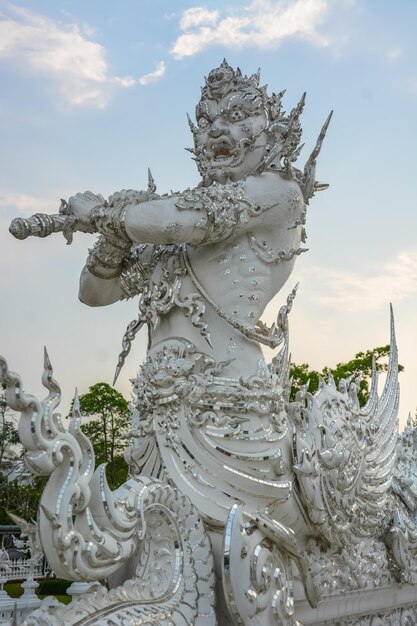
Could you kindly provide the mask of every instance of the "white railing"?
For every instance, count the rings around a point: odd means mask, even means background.
[[[31,559],[20,559],[16,558],[7,560],[7,565],[4,569],[0,566],[0,570],[3,569],[2,574],[7,580],[7,582],[18,580],[23,580],[29,577],[36,578],[48,577],[50,573],[50,569],[45,559],[39,561],[31,564]]]
[[[36,595],[35,591],[38,586],[38,583],[32,579],[30,579],[23,582],[22,585],[24,592],[20,598],[14,598],[8,595],[6,591],[2,589],[0,591],[0,626],[12,626],[12,624],[20,624],[32,611],[40,606],[41,601]],[[4,578],[0,578],[0,581],[4,581]]]
[[[0,552],[0,626],[9,626],[20,623],[36,608],[41,604],[41,600],[37,596],[35,592],[39,584],[33,579],[47,576],[51,572],[42,554],[37,552],[29,558],[9,558],[7,551],[3,549]],[[23,595],[19,598],[14,598],[10,596],[4,588],[5,583],[23,579],[21,585],[24,591]]]

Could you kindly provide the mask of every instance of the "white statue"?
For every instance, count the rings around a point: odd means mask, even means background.
[[[203,181],[198,187],[159,197],[151,175],[147,191],[124,190],[105,199],[88,191],[63,202],[59,216],[38,215],[28,220],[14,220],[10,230],[19,238],[62,231],[69,242],[75,230],[101,234],[90,254],[80,279],[80,299],[92,307],[139,295],[139,315],[127,328],[117,368],[117,377],[137,331],[146,324],[149,330],[149,351],[134,383],[133,441],[125,454],[130,466],[130,480],[112,494],[108,489],[103,468],[94,471],[92,447],[81,431],[76,401],[70,432],[66,432],[52,413],[60,396],[46,356],[44,382],[50,393],[42,404],[21,392],[19,378],[0,360],[9,403],[22,412],[21,436],[28,462],[34,471],[53,474],[39,506],[39,540],[54,571],[73,580],[93,581],[109,576],[115,590],[90,593],[88,601],[79,598],[60,623],[52,608],[46,624],[73,624],[78,610],[87,619],[111,614],[114,623],[133,623],[140,616],[145,624],[149,602],[161,612],[161,624],[182,624],[180,613],[187,613],[187,624],[245,624],[246,626],[295,623],[292,581],[297,570],[310,605],[315,607],[322,596],[363,588],[369,589],[396,579],[388,570],[388,548],[404,581],[417,583],[416,524],[390,489],[396,456],[398,394],[396,345],[392,326],[390,367],[382,398],[377,400],[376,375],[367,406],[359,407],[355,384],[349,381],[322,383],[315,397],[304,387],[290,404],[287,316],[296,292],[294,288],[270,329],[259,319],[268,303],[284,286],[305,241],[306,206],[316,190],[327,187],[315,182],[315,165],[330,119],[330,115],[302,172],[293,165],[300,152],[302,99],[288,116],[280,109],[283,92],[270,96],[259,84],[259,73],[247,78],[224,62],[209,74],[196,110],[197,126],[189,120],[195,146],[193,152]],[[270,365],[265,363],[260,344],[280,349]],[[345,545],[361,544],[359,572]],[[217,581],[217,607],[214,611],[213,560]],[[374,576],[372,562],[381,564]],[[187,581],[193,579],[193,596]]]

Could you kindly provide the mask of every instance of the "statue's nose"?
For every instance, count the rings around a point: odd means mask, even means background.
[[[223,134],[225,134],[227,127],[224,122],[221,118],[216,118],[211,125],[209,133],[211,137],[216,138],[220,137]]]

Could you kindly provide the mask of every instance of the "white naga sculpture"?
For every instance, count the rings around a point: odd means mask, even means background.
[[[417,579],[417,481],[415,439],[410,425],[404,436],[398,437],[397,353],[392,322],[390,366],[382,395],[378,399],[376,370],[367,404],[359,407],[356,380],[323,382],[314,397],[303,387],[290,402],[288,316],[295,293],[294,288],[270,329],[259,319],[269,301],[281,290],[291,273],[297,256],[304,252],[306,208],[315,191],[327,187],[315,181],[315,164],[331,117],[326,120],[313,151],[302,171],[293,165],[300,152],[302,100],[287,116],[280,107],[283,93],[268,95],[257,74],[247,78],[224,62],[209,74],[196,110],[197,125],[189,121],[194,140],[194,154],[202,179],[199,187],[159,197],[151,175],[147,191],[124,190],[105,199],[88,191],[62,203],[59,216],[37,214],[28,220],[14,220],[10,229],[17,238],[63,231],[69,242],[75,230],[100,234],[81,275],[80,299],[95,307],[138,295],[139,315],[126,330],[116,376],[119,372],[136,333],[145,323],[149,330],[149,351],[133,385],[132,441],[126,453],[131,477],[113,493],[107,485],[104,467],[94,470],[94,451],[81,429],[76,399],[69,431],[64,429],[54,411],[61,396],[46,355],[43,382],[49,393],[43,402],[23,393],[19,376],[10,372],[3,358],[0,371],[10,406],[22,412],[19,430],[27,463],[34,473],[51,475],[40,502],[37,538],[53,571],[63,578],[84,582],[108,579],[111,591],[100,585],[65,608],[42,606],[26,624],[118,624],[288,626],[292,624],[415,624]],[[261,344],[279,350],[269,365],[265,364]],[[368,608],[364,594],[373,599]]]

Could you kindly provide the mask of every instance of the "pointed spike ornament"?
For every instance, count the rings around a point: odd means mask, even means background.
[[[250,76],[249,80],[256,86],[254,87],[259,87],[260,81],[260,68],[258,68],[258,71]]]
[[[306,92],[304,92],[296,106],[292,110],[289,116],[290,123],[287,132],[288,136],[292,134],[299,128],[299,119],[303,111],[305,104],[306,96]]]
[[[388,367],[384,387],[381,398],[381,404],[382,404],[389,399],[391,392],[394,387],[398,387],[398,352],[396,340],[395,323],[392,303],[390,303],[390,347]]]
[[[302,145],[300,148],[300,143],[302,132],[300,121],[300,117],[304,108],[306,96],[306,92],[304,92],[296,106],[291,112],[289,118],[289,123],[287,128],[281,136],[282,146],[280,152],[280,160],[282,160],[283,158],[284,170],[287,176],[297,178],[296,172],[292,166],[292,163],[298,158]]]
[[[48,390],[49,394],[47,399],[49,410],[55,408],[59,403],[61,396],[61,392],[60,387],[56,380],[54,380],[53,375],[53,368],[45,345],[44,347],[44,368],[42,376],[42,383],[44,387]]]
[[[314,196],[315,191],[319,191],[327,188],[329,185],[322,183],[316,183],[315,179],[316,161],[319,154],[333,114],[333,111],[331,111],[322,127],[313,150],[304,167],[302,179],[300,184],[303,193],[304,201],[308,204],[310,198]]]
[[[46,346],[44,346],[44,369],[50,371],[52,374],[52,367],[51,363]]]
[[[81,416],[80,411],[80,404],[78,391],[77,386],[75,389],[73,401],[72,412],[72,416],[75,417],[79,417]]]
[[[213,349],[213,344],[211,338],[210,332],[206,332],[206,335],[205,333],[204,338],[211,349]]]
[[[318,137],[314,148],[309,158],[315,161],[315,160],[319,154],[321,149],[322,144],[327,132],[333,113],[333,111],[331,111],[322,127]]]
[[[53,528],[57,530],[62,528],[62,524],[54,513],[51,513],[46,507],[46,506],[41,503],[40,505],[40,509],[44,514],[47,519],[51,524]]]
[[[391,302],[390,304],[390,320],[391,338],[390,336],[391,342],[390,340],[391,346],[397,345],[396,344],[395,325],[393,306]]]
[[[188,113],[187,114],[187,119],[189,127],[192,133],[192,134],[194,138],[198,130],[197,126],[194,124],[190,117]]]
[[[157,188],[153,177],[151,171],[149,167],[148,168],[148,185],[147,190],[149,194],[154,194]]]
[[[298,119],[302,113],[305,105],[306,97],[306,92],[304,92],[301,97],[295,108],[291,111],[290,116],[291,120],[298,120]]]

